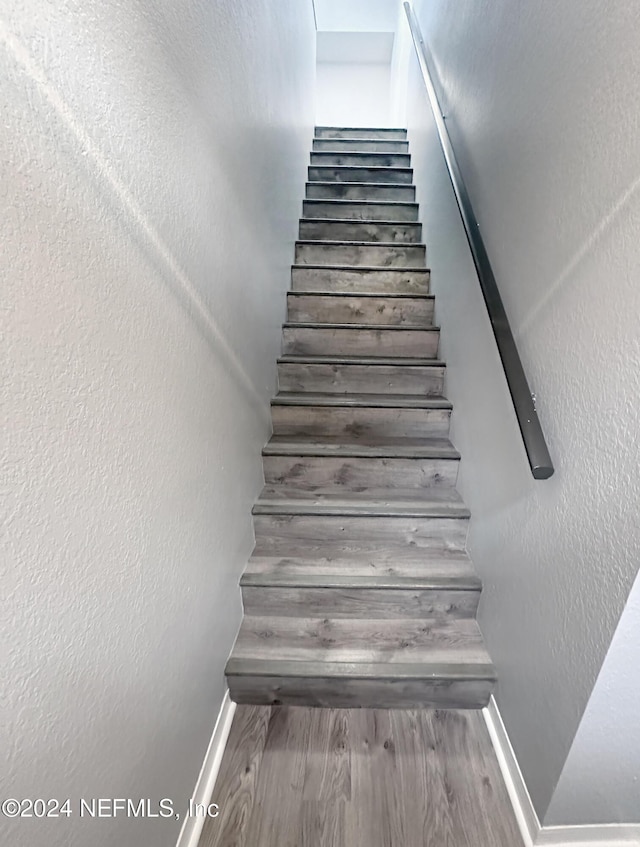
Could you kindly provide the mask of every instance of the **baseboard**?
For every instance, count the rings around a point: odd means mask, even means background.
[[[226,691],[195,787],[192,796],[193,803],[204,804],[209,803],[212,794],[231,727],[232,721],[236,706],[230,699],[228,690]],[[202,816],[185,817],[177,842],[175,847],[197,847],[206,818]]]
[[[568,844],[572,847],[628,847],[632,845],[640,846],[640,824],[619,824],[545,827],[541,825],[534,807],[495,699],[492,695],[488,707],[483,710],[485,720],[522,836],[525,847],[563,847]]]

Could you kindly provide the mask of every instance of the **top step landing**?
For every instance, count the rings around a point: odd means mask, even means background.
[[[317,126],[315,129],[315,137],[319,139],[338,139],[343,138],[375,140],[379,139],[398,140],[405,140],[407,136],[407,130],[398,128],[374,128],[352,127],[327,127]]]

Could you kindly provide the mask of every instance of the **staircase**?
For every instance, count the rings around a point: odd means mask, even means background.
[[[265,486],[253,510],[257,544],[241,581],[245,616],[226,669],[231,698],[239,703],[331,706],[479,708],[487,704],[495,676],[475,618],[481,587],[465,548],[469,513],[455,489],[459,455],[448,439],[451,405],[443,395],[445,366],[438,358],[439,329],[433,323],[434,312],[405,130],[317,128],[314,140],[284,329],[282,355],[278,362],[279,392],[272,402],[273,436],[263,451]]]

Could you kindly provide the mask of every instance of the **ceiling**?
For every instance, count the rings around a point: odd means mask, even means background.
[[[400,5],[400,0],[314,0],[318,31],[383,32],[395,32]]]

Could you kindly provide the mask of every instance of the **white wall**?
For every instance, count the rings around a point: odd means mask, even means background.
[[[321,126],[378,127],[392,126],[390,103],[390,64],[363,64],[320,62],[317,66],[317,89],[316,124]]]
[[[640,12],[633,0],[618,0],[605,6],[593,0],[527,4],[466,0],[455,4],[434,0],[416,3],[424,34],[434,53],[447,121],[495,271],[557,468],[553,479],[535,483],[530,474],[484,306],[413,59],[408,113],[411,147],[440,323],[443,327],[442,353],[448,362],[447,392],[455,405],[452,436],[463,457],[459,486],[472,512],[470,547],[485,587],[480,613],[481,625],[499,673],[498,702],[539,816],[545,823],[576,823],[576,808],[558,798],[547,818],[547,810],[638,568],[640,558],[638,437],[640,410],[640,347],[636,321],[640,308],[640,249],[637,235],[640,225],[640,137],[637,132],[637,80],[640,70],[636,36]],[[638,748],[619,763],[618,780],[607,785],[599,769],[590,768],[590,784],[598,787],[598,822],[638,821],[639,808],[629,804],[633,791],[615,794],[637,776]],[[629,744],[638,745],[637,733],[629,733]]]
[[[640,678],[640,577],[637,577],[570,750],[547,814],[547,823],[599,823],[608,821],[612,816],[619,821],[638,821],[640,806]]]
[[[260,449],[269,434],[268,399],[275,387],[275,362],[313,122],[314,30],[311,2],[169,3],[104,0],[82,3],[21,0],[0,12],[0,74],[3,80],[3,114],[0,126],[3,334],[3,574],[6,652],[3,656],[2,797],[71,797],[75,815],[53,821],[0,821],[1,843],[33,847],[174,844],[182,821],[78,818],[78,797],[172,798],[181,812],[194,786],[224,691],[223,667],[242,614],[237,581],[252,547],[251,505],[262,483]]]

